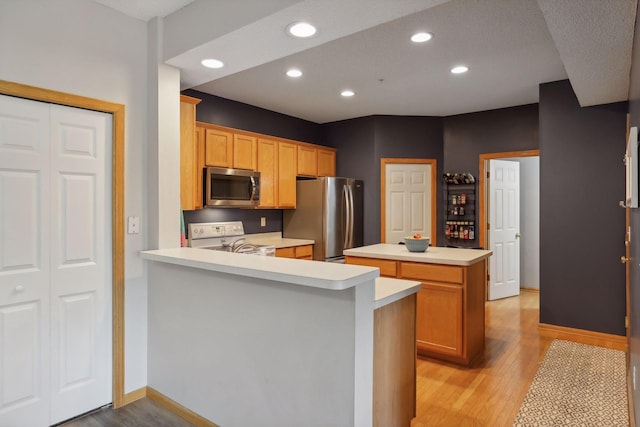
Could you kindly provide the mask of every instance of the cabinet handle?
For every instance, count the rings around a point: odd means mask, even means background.
[[[623,264],[625,264],[630,261],[630,258],[624,257],[626,256],[621,256],[620,261]]]

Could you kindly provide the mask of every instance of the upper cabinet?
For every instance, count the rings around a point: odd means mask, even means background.
[[[231,168],[233,160],[233,134],[230,132],[214,128],[204,127],[205,137],[205,166],[213,166]]]
[[[331,149],[317,148],[317,177],[330,176],[336,176],[336,162],[335,151]]]
[[[305,145],[299,145],[297,152],[297,175],[302,176],[307,176],[314,177],[318,176],[317,152],[317,148]]]
[[[202,169],[199,164],[198,153],[198,141],[196,133],[196,106],[200,101],[199,99],[181,95],[180,101],[180,196],[182,209],[187,210],[191,210],[202,208]]]
[[[258,208],[296,208],[296,176],[308,177],[335,176],[336,164],[335,149],[327,147],[240,130],[202,122],[195,122],[195,108],[193,112],[194,136],[185,138],[193,141],[193,167],[199,176],[192,179],[190,186],[194,189],[194,199],[196,194],[199,205],[192,203],[187,205],[192,209],[202,207],[202,170],[208,166],[260,171],[261,176],[260,203]],[[188,181],[184,181],[185,188]]]
[[[240,134],[234,134],[233,143],[233,168],[241,169],[256,170],[257,168],[257,139],[255,136],[251,136]]]
[[[278,207],[283,208],[296,208],[296,177],[297,163],[296,161],[298,148],[295,144],[281,141],[278,145]]]

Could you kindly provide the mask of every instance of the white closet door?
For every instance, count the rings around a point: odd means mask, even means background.
[[[49,105],[0,95],[0,426],[38,426],[49,425],[49,278],[49,156]]]
[[[397,243],[414,234],[419,233],[426,237],[431,237],[432,232],[431,227],[431,202],[432,198],[431,189],[431,165],[420,163],[387,163],[385,167],[385,202],[385,231],[384,242],[389,243]]]
[[[69,107],[51,106],[51,172],[50,176],[51,206],[51,316],[51,423],[56,423],[111,402],[111,297],[110,293],[111,273],[110,256],[111,252],[110,193],[110,180],[106,180],[109,162],[106,147],[110,145],[112,128],[111,115]]]
[[[0,95],[0,426],[23,427],[48,426],[111,402],[111,188],[110,167],[112,131],[112,115],[67,107],[57,106]]]

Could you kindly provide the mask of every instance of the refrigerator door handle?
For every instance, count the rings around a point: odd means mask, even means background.
[[[349,242],[349,209],[350,211],[349,202],[348,187],[344,186],[342,191],[343,197],[344,209],[342,213],[343,221],[344,221],[343,226],[343,233],[344,231],[343,240],[343,249],[349,248],[348,244]]]
[[[348,222],[346,241],[345,249],[353,247],[354,213],[353,198],[353,192],[351,186],[346,186],[347,192],[348,201],[347,206],[348,206],[347,211],[347,224]]]

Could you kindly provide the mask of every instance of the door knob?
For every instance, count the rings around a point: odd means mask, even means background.
[[[515,236],[516,239],[518,239],[522,236],[521,235],[520,233],[516,233]]]
[[[623,256],[621,256],[620,261],[623,264],[625,264],[630,261],[630,258]]]

